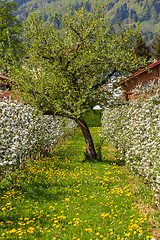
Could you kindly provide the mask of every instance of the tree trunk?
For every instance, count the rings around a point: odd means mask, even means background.
[[[86,144],[87,151],[91,159],[95,159],[93,160],[97,159],[97,155],[95,150],[94,145],[91,134],[90,133],[89,129],[86,123],[83,119],[78,119],[74,121],[76,121],[76,122],[80,127],[82,131]]]

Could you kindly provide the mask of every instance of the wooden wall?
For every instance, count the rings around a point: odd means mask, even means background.
[[[134,90],[138,84],[139,85],[142,84],[142,86],[147,87],[147,85],[150,81],[154,80],[158,81],[158,80],[160,77],[160,64],[153,67],[147,71],[143,71],[143,72],[138,74],[135,73],[129,80],[125,81],[124,80],[123,86],[126,99],[126,101],[129,101],[131,96],[134,92]],[[137,95],[135,95],[135,98],[139,96]]]

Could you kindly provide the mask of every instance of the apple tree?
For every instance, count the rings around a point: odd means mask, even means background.
[[[21,65],[14,68],[12,75],[16,82],[17,89],[21,92],[25,100],[38,109],[44,114],[49,115],[56,115],[73,119],[80,127],[83,133],[86,144],[87,152],[92,159],[96,159],[97,156],[92,138],[88,127],[83,117],[83,113],[88,110],[93,108],[96,104],[100,104],[110,100],[110,94],[106,87],[104,92],[102,87],[110,81],[111,77],[117,73],[131,73],[137,66],[140,67],[141,63],[133,52],[133,44],[139,32],[139,28],[132,29],[132,26],[125,29],[119,25],[115,27],[107,23],[105,11],[106,7],[102,5],[93,7],[90,12],[86,11],[85,3],[81,8],[77,10],[69,9],[60,17],[55,13],[53,21],[49,26],[41,17],[34,14],[30,14],[24,26],[26,53]],[[58,17],[60,24],[59,30],[55,26]],[[34,69],[30,72],[30,66]],[[145,58],[142,64],[144,67]]]

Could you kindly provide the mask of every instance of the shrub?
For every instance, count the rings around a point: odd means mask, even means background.
[[[103,125],[103,134],[106,139],[110,141],[116,148],[120,150],[121,155],[121,159],[124,157],[128,166],[135,172],[143,177],[146,182],[150,183],[151,186],[155,193],[156,198],[160,191],[160,143],[159,139],[160,135],[160,105],[156,99],[156,95],[148,100],[141,100],[141,99],[132,101],[129,105],[119,106],[113,108],[109,108],[104,111],[102,123]]]
[[[103,115],[103,110],[99,109],[97,110],[90,110],[86,111],[83,115],[84,119],[89,127],[98,127],[102,125],[101,123],[102,113]]]

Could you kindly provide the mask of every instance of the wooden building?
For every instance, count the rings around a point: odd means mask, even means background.
[[[125,96],[126,101],[129,101],[131,97],[132,94],[134,94],[134,90],[136,87],[137,86],[141,84],[143,86],[147,88],[149,86],[149,82],[153,81],[158,82],[158,79],[160,79],[160,60],[159,60],[150,65],[146,68],[141,69],[141,70],[136,72],[128,77],[122,80],[122,81],[120,84],[123,88]]]
[[[9,84],[9,78],[6,76],[2,74],[0,74],[0,99],[5,98],[9,99],[11,98],[11,94],[10,92],[11,88]]]

